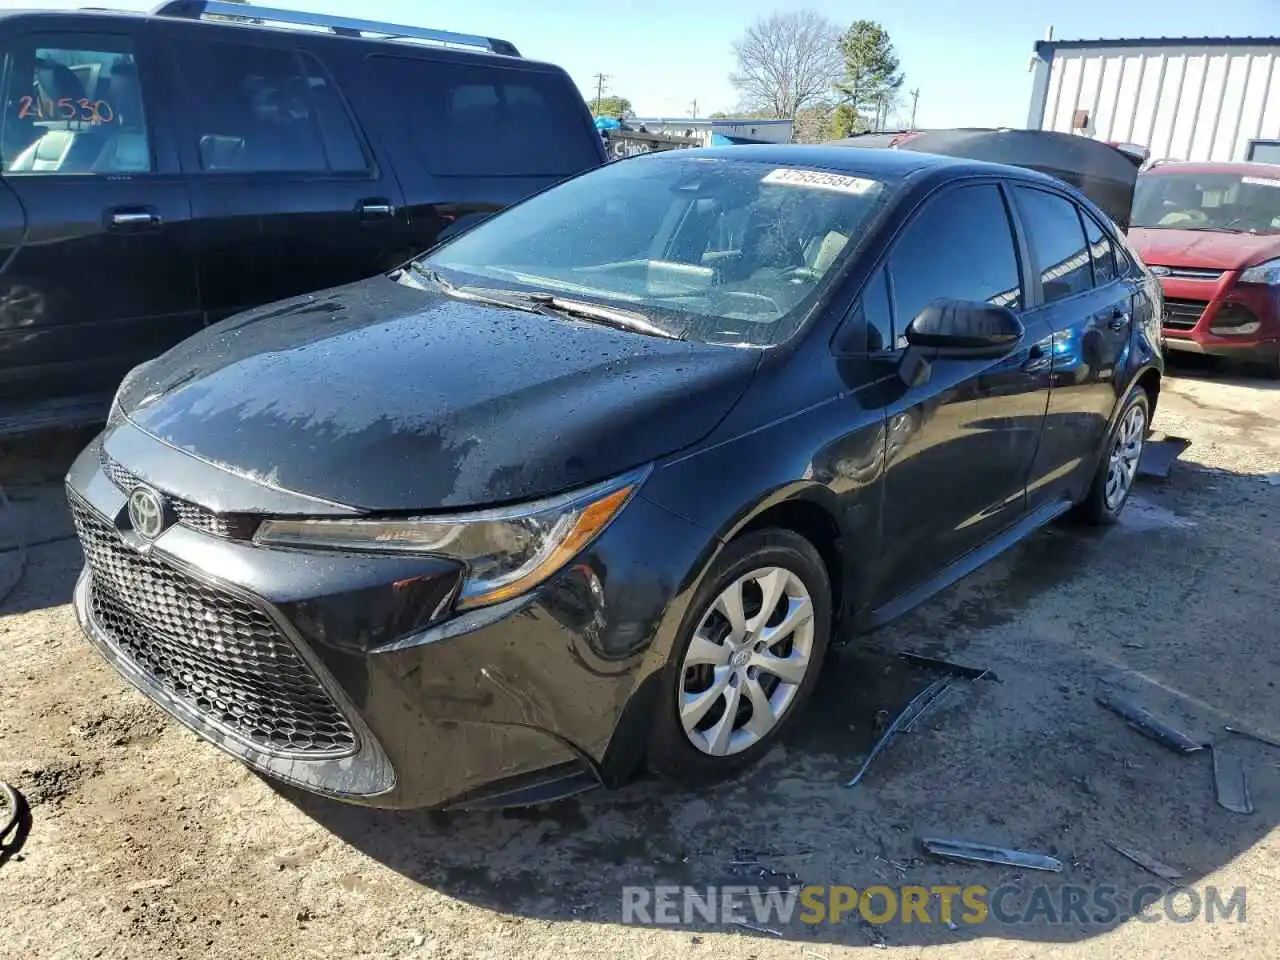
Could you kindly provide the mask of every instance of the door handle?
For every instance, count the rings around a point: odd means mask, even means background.
[[[383,219],[393,217],[396,211],[394,204],[383,198],[371,198],[359,202],[357,206],[358,212],[364,217],[372,219]]]
[[[1123,330],[1130,322],[1130,315],[1127,311],[1117,308],[1113,313],[1108,325],[1111,330],[1118,332]]]
[[[109,227],[120,229],[130,229],[149,228],[158,226],[162,223],[162,219],[158,212],[152,209],[143,207],[122,207],[109,210],[106,219]]]

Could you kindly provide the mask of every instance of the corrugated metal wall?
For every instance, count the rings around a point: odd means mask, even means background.
[[[1089,125],[1083,132],[1098,139],[1147,145],[1153,158],[1224,161],[1243,159],[1249,139],[1280,138],[1280,44],[1249,46],[1239,45],[1161,46],[1155,41],[1151,45],[1080,47],[1054,50],[1051,59],[1036,66],[1048,76],[1036,78],[1030,126],[1071,133],[1073,116],[1079,110],[1088,111]]]

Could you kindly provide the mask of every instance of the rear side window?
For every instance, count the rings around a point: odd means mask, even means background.
[[[153,169],[150,141],[135,54],[128,37],[48,35],[15,39],[4,46],[4,88],[0,100],[0,156],[5,174],[30,175],[102,174],[107,175],[147,173]]]
[[[1104,286],[1117,278],[1116,256],[1111,239],[1091,215],[1084,213],[1082,217],[1084,223],[1094,275],[1095,286]]]
[[[568,176],[598,165],[599,159],[590,129],[583,120],[581,102],[574,86],[561,75],[524,69],[383,56],[370,57],[377,80],[388,103],[412,105],[404,131],[417,158],[428,171],[443,176]]]
[[[901,337],[907,326],[928,304],[941,298],[993,303],[1019,310],[1022,301],[1019,270],[1008,215],[999,189],[991,183],[951,189],[927,202],[925,207],[912,219],[890,253],[889,268],[893,294],[894,338]]]
[[[208,172],[357,172],[367,169],[368,165],[351,120],[331,80],[313,57],[290,50],[221,42],[183,41],[176,45],[188,96],[186,111],[196,143],[201,169]]]
[[[1018,203],[1034,257],[1041,272],[1041,280],[1046,304],[1092,289],[1093,282],[1090,253],[1076,205],[1061,196],[1034,189],[1015,187]]]

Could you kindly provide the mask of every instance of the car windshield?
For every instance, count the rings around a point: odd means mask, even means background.
[[[485,222],[416,262],[421,270],[433,271],[455,289],[482,288],[488,293],[543,294],[545,303],[570,299],[620,308],[671,335],[695,341],[757,346],[781,342],[801,324],[826,280],[857,244],[872,213],[886,196],[886,183],[849,174],[733,160],[671,156],[622,160],[549,190]]]
[[[1134,199],[1132,227],[1183,229],[1261,234],[1280,234],[1280,170],[1273,176],[1253,176],[1228,173],[1152,173],[1139,176]]]

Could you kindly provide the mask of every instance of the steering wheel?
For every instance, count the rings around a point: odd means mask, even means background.
[[[740,291],[724,291],[723,296],[727,298],[737,298],[749,300],[755,303],[760,304],[767,305],[767,309],[771,309],[777,316],[781,316],[783,312],[779,304],[773,299],[765,295],[755,293]]]
[[[809,266],[795,266],[786,269],[781,272],[781,276],[783,280],[790,283],[811,282],[816,282],[819,278],[819,274],[817,270]]]

